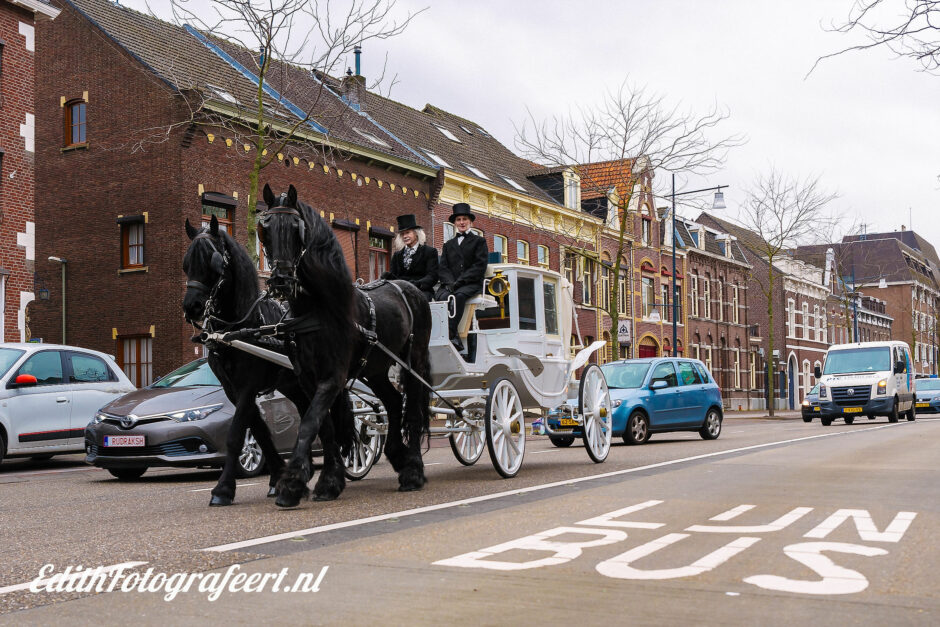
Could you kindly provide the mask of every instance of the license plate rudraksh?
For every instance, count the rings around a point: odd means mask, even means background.
[[[145,446],[145,435],[118,435],[116,436],[104,436],[104,447],[140,447]]]

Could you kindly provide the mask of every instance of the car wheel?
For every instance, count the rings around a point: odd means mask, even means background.
[[[803,416],[802,419],[804,423],[810,423],[812,420],[812,418],[807,416]]]
[[[910,409],[906,413],[906,419],[909,421],[914,421],[916,418],[916,411],[915,402],[912,402]]]
[[[573,435],[569,436],[560,436],[550,435],[549,438],[552,444],[557,447],[562,448],[570,447],[573,443],[575,441],[575,437]]]
[[[108,469],[108,472],[121,481],[130,481],[138,479],[147,471],[148,467],[130,467],[128,468],[112,468]]]
[[[889,423],[898,423],[900,415],[899,412],[899,405],[898,400],[895,396],[891,412],[888,416]]]
[[[820,420],[822,425],[825,426],[830,426],[832,422],[832,418],[826,417],[821,417]]]
[[[853,416],[846,415],[845,417],[844,415],[844,420],[845,424],[850,425],[854,423],[855,417]]]
[[[720,434],[722,425],[722,418],[720,412],[713,408],[707,412],[704,423],[699,431],[700,436],[706,440],[713,440],[718,438]]]
[[[623,437],[624,441],[628,444],[635,445],[643,444],[647,442],[650,436],[649,425],[649,419],[643,412],[636,410],[629,417]]]
[[[246,431],[243,446],[239,454],[236,469],[236,475],[240,478],[251,478],[259,475],[264,467],[264,456],[259,445],[250,429]]]

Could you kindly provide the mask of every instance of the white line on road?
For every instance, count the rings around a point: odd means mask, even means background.
[[[393,519],[503,498],[509,496],[519,495],[578,483],[650,470],[702,459],[724,456],[731,454],[798,442],[830,437],[835,437],[892,427],[899,427],[906,423],[897,423],[844,431],[831,431],[823,434],[771,442],[666,461],[639,467],[559,481],[433,505],[310,528],[204,548],[203,551],[224,552],[286,540],[300,536],[306,536]]]
[[[549,449],[537,451],[532,451],[531,454],[555,453],[562,451],[563,449],[559,448],[555,448],[553,449]]]
[[[238,488],[256,485],[260,485],[260,482],[256,482],[252,483],[236,484]],[[210,491],[215,488],[203,488],[201,489],[194,489],[188,490],[191,492],[195,492]]]
[[[85,467],[67,468],[59,469],[33,470],[17,472],[7,475],[1,475],[7,477],[16,477],[40,475],[87,471],[95,471],[100,469],[89,466]]]
[[[147,564],[149,562],[143,561],[141,562],[127,562],[110,566],[100,567],[99,572],[105,574],[109,573],[115,570],[123,570]],[[28,590],[36,580],[8,586],[0,588],[0,595],[17,591]],[[78,579],[86,575],[86,571],[95,571],[95,568],[90,568],[66,576],[61,579],[63,585],[70,581]],[[44,586],[49,580],[42,579],[36,583],[37,587]]]

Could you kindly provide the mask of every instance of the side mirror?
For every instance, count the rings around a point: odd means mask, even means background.
[[[38,382],[37,378],[33,375],[27,374],[18,374],[12,383],[14,387],[26,387],[36,385]]]
[[[905,369],[905,364],[904,360],[897,360],[894,367],[894,374],[903,373]]]
[[[655,381],[650,384],[650,390],[654,391],[668,387],[668,383],[664,380],[660,379]]]
[[[821,369],[819,366],[815,366],[814,369],[814,375],[816,379],[822,378],[821,377],[821,373],[822,375]]]

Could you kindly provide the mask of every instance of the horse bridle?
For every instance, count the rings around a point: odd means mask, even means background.
[[[266,228],[271,216],[279,214],[290,216],[295,225],[301,244],[300,250],[294,259],[290,260],[269,258],[271,266],[272,275],[280,269],[282,277],[290,278],[296,288],[298,282],[296,273],[298,264],[303,257],[306,251],[305,245],[306,241],[306,225],[302,215],[297,208],[284,205],[278,205],[264,210],[258,224],[262,231]]]
[[[193,237],[193,242],[200,239],[206,240],[212,250],[212,254],[210,260],[210,268],[217,274],[218,278],[211,287],[197,280],[190,279],[186,281],[186,287],[207,295],[203,316],[203,322],[206,323],[211,317],[211,313],[215,306],[214,302],[218,291],[224,282],[229,260],[228,252],[226,251],[220,253],[211,236],[207,232],[202,232]]]

